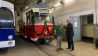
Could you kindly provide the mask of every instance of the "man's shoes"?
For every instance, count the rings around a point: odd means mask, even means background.
[[[59,50],[63,50],[63,48],[59,48]]]
[[[65,48],[68,49],[72,49],[70,48]]]
[[[57,52],[59,52],[59,49],[57,49]]]
[[[74,51],[74,49],[73,49],[69,51]]]

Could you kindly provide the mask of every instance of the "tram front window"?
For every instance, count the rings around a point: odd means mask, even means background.
[[[46,20],[47,23],[51,23],[52,21],[51,22],[52,19],[53,18],[48,15],[43,15],[43,14],[38,16],[38,13],[37,16],[35,12],[36,20],[35,18],[36,23],[44,23]]]
[[[0,28],[13,28],[14,25],[13,16],[12,12],[6,8],[0,8]]]
[[[46,20],[47,23],[51,23],[51,19],[50,16],[45,15],[41,15],[41,19],[42,21],[40,22],[45,22]]]

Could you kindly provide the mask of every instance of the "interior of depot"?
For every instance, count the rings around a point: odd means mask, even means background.
[[[58,22],[64,24],[62,25],[67,25],[66,19],[70,17],[72,21],[74,28],[75,32],[74,41],[83,41],[87,42],[92,43],[95,45],[97,41],[96,41],[98,38],[98,1],[96,0],[71,0],[62,5],[63,4],[59,5],[59,2],[61,1],[57,0],[44,0],[44,2],[48,4],[53,10],[53,15],[55,19],[55,24]],[[15,4],[15,16],[16,20],[15,18],[16,23],[15,21],[16,25],[16,31],[19,32],[19,24],[21,24],[22,14],[26,6],[30,4],[30,3],[34,3],[37,1],[33,0],[24,0],[26,1],[22,0],[24,1],[18,0],[12,0],[14,1],[6,0],[9,1]],[[54,8],[53,6],[54,4]]]

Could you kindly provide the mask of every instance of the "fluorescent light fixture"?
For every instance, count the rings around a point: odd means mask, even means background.
[[[76,0],[64,0],[65,4],[71,3],[75,1]]]
[[[65,0],[65,3],[68,3],[72,1],[73,0]]]

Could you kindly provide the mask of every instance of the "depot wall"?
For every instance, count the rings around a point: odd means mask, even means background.
[[[90,14],[94,14],[94,25],[95,23],[94,30],[94,34],[95,38],[98,38],[98,25],[96,27],[96,24],[98,24],[98,4],[98,0],[96,0],[96,7],[95,4],[95,0],[77,0],[73,3],[69,3],[69,5],[67,4],[66,6],[66,4],[55,9],[54,13],[55,19],[55,21],[60,23],[67,24],[66,21],[66,19],[70,16],[80,16]]]
[[[98,18],[96,21],[96,17],[95,4],[95,0],[77,0],[73,3],[68,4],[70,5],[66,4],[61,6],[55,9],[54,14],[56,23],[57,22],[58,22],[66,24],[66,19],[70,16],[78,16],[90,14],[94,14],[94,25],[97,21],[98,24]],[[98,1],[96,2],[97,3],[98,3]],[[98,10],[97,13],[98,14]],[[98,6],[98,5],[97,5],[97,6]],[[97,16],[98,16],[98,15],[97,15]]]

